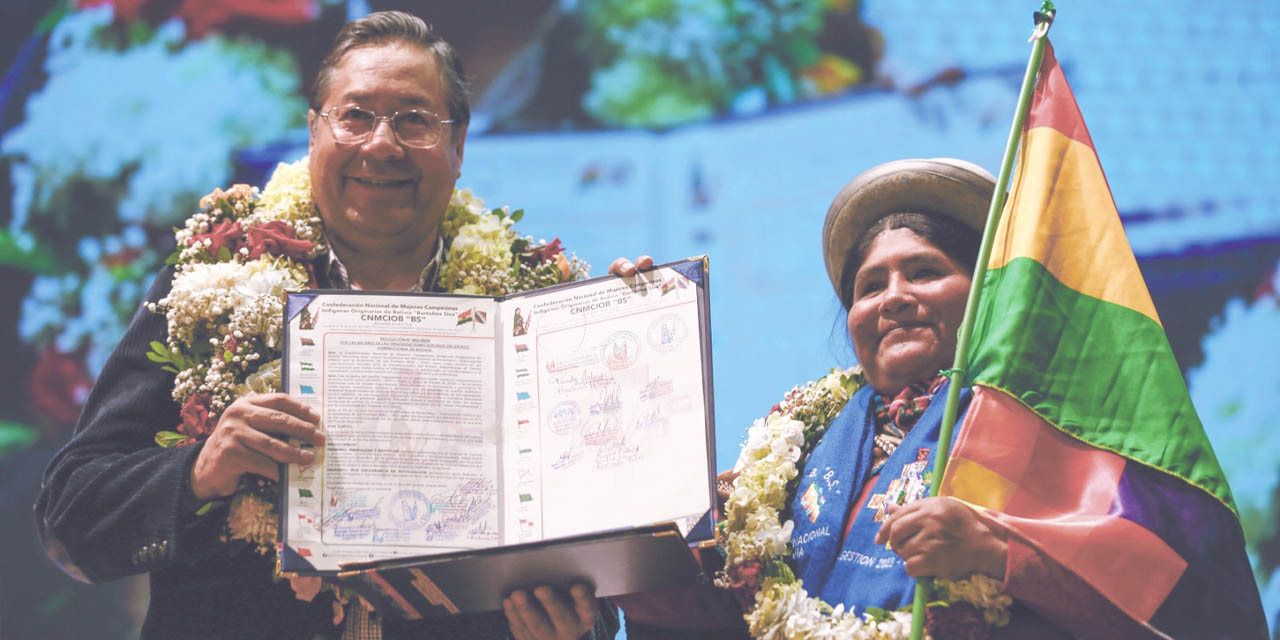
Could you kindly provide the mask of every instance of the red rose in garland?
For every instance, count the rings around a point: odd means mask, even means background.
[[[222,248],[226,248],[232,253],[238,251],[243,241],[243,233],[239,222],[224,220],[215,224],[209,233],[193,235],[187,242],[188,246],[194,246],[208,239],[209,243],[206,248],[211,257],[217,258]]]
[[[181,410],[180,414],[182,422],[178,428],[179,432],[191,439],[199,439],[208,436],[215,425],[210,415],[209,406],[211,398],[208,393],[199,393],[188,397]]]
[[[287,257],[294,260],[303,260],[314,245],[309,241],[297,239],[293,227],[285,222],[277,220],[250,228],[246,235],[250,260],[256,259],[264,253],[276,256]]]

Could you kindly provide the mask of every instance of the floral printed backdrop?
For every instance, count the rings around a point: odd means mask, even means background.
[[[410,9],[434,23],[459,50],[472,74],[475,111],[463,181],[490,202],[537,209],[535,234],[556,235],[596,266],[644,250],[666,258],[709,252],[718,266],[714,304],[719,466],[730,466],[746,425],[792,384],[809,379],[847,356],[835,329],[835,307],[812,249],[829,196],[860,168],[903,155],[962,155],[995,169],[1025,57],[1025,37],[1036,2],[934,3],[920,0],[491,0],[62,0],[0,5],[0,340],[7,363],[0,375],[0,523],[0,637],[134,637],[145,602],[145,580],[90,587],[68,580],[43,558],[35,539],[29,511],[45,462],[69,436],[84,399],[172,243],[172,229],[210,188],[240,181],[261,185],[270,167],[305,153],[305,96],[323,50],[344,21],[376,9]],[[1054,40],[1094,135],[1132,241],[1197,404],[1235,490],[1270,616],[1280,610],[1280,438],[1271,418],[1280,410],[1280,378],[1271,362],[1280,348],[1280,187],[1268,186],[1280,157],[1280,126],[1274,106],[1280,81],[1280,18],[1258,1],[1227,13],[1184,0],[1153,16],[1091,0],[1066,6]]]

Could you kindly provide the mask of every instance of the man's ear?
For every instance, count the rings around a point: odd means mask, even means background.
[[[454,151],[457,161],[457,174],[455,180],[461,176],[461,168],[463,161],[464,150],[467,133],[467,127],[464,126],[458,134],[455,141],[453,141]]]
[[[307,115],[308,129],[308,152],[310,153],[314,146],[318,116],[317,112],[313,109],[308,109]]]

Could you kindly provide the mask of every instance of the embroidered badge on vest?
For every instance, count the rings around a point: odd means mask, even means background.
[[[801,505],[810,522],[816,522],[819,516],[821,507],[825,500],[816,482],[810,484],[808,488],[801,496]]]
[[[873,494],[868,501],[866,508],[876,510],[874,521],[882,522],[887,515],[887,507],[894,504],[903,505],[918,500],[926,496],[932,479],[932,472],[925,473],[929,458],[933,451],[929,448],[923,447],[917,449],[916,461],[904,465],[898,478],[891,480],[885,493]]]

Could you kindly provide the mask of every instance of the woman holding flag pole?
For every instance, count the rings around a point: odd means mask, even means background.
[[[823,245],[829,276],[848,314],[847,324],[860,367],[835,373],[814,384],[794,390],[767,417],[752,427],[728,500],[725,526],[728,563],[719,583],[738,596],[754,637],[791,637],[772,634],[811,616],[818,609],[793,602],[794,596],[769,583],[768,557],[735,538],[761,539],[768,528],[750,525],[763,514],[790,511],[788,566],[809,596],[854,613],[856,620],[845,623],[854,638],[908,637],[908,619],[901,615],[870,626],[862,615],[870,609],[890,611],[910,605],[918,577],[964,580],[987,596],[967,605],[962,597],[940,613],[930,610],[932,638],[990,625],[993,638],[1152,637],[1082,581],[980,509],[950,497],[928,497],[948,383],[942,373],[952,362],[994,179],[984,169],[964,161],[939,158],[894,161],[869,169],[846,186],[833,202],[824,226]],[[671,628],[693,626],[687,618],[730,620],[735,616],[683,611],[679,603],[708,601],[666,593],[617,598],[626,615],[629,639],[697,637]],[[795,483],[783,509],[769,509],[760,487],[794,473]],[[778,456],[773,442],[788,424],[802,436],[791,441],[797,450]],[[779,474],[779,461],[808,451],[790,473]],[[961,415],[971,402],[972,392],[961,392]],[[991,624],[983,619],[983,602],[990,602]]]
[[[1053,10],[1048,2],[1037,18],[1035,45],[999,182],[978,166],[952,159],[902,160],[874,167],[847,184],[830,207],[823,230],[823,254],[831,282],[848,314],[848,329],[860,365],[795,389],[751,428],[732,478],[720,538],[727,562],[716,583],[738,597],[748,628],[719,628],[716,637],[807,638],[920,638],[926,618],[933,638],[1266,638],[1266,625],[1230,491],[1204,434],[1127,241],[1090,137],[1045,37]],[[709,595],[687,592],[621,597],[630,639],[710,637],[709,622],[728,619]],[[1020,141],[1020,163],[1005,207],[1003,195]]]

